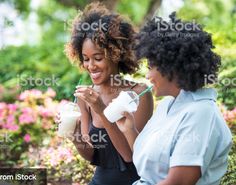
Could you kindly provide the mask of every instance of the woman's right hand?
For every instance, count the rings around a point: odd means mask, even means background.
[[[117,121],[116,123],[121,132],[125,133],[126,132],[131,130],[135,130],[136,129],[135,126],[135,122],[133,113],[125,112],[123,114],[124,117]]]

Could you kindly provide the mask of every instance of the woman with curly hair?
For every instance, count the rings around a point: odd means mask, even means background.
[[[232,137],[230,131],[225,122],[216,103],[217,94],[215,89],[203,87],[212,83],[212,77],[216,78],[218,69],[220,65],[220,57],[212,51],[213,46],[210,34],[206,32],[197,24],[182,21],[176,18],[175,13],[170,15],[170,22],[163,21],[160,17],[156,17],[149,21],[139,33],[136,48],[138,58],[144,58],[148,59],[149,70],[147,77],[153,85],[153,90],[156,96],[167,96],[159,103],[155,112],[140,134],[133,128],[133,119],[132,114],[125,113],[126,119],[117,123],[125,127],[124,134],[130,143],[135,143],[130,147],[134,149],[133,160],[140,178],[132,185],[218,185],[221,178],[227,170],[227,156],[232,143]]]
[[[112,100],[118,96],[121,91],[132,90],[139,93],[145,89],[147,85],[131,82],[120,77],[120,73],[125,74],[131,74],[136,72],[138,68],[138,64],[135,60],[135,54],[133,49],[134,37],[135,32],[132,26],[119,15],[111,12],[102,5],[97,3],[94,3],[87,6],[83,12],[83,14],[76,17],[73,23],[72,34],[70,42],[66,46],[66,53],[70,60],[81,65],[89,74],[93,83],[93,87],[76,87],[75,96],[79,98],[79,105],[82,113],[81,124],[82,128],[90,123],[89,133],[91,144],[80,138],[73,141],[80,155],[92,164],[97,166],[95,173],[89,185],[130,185],[139,178],[132,161],[132,151],[124,135],[115,124],[110,123],[103,114],[103,110]],[[153,108],[153,102],[151,93],[147,93],[140,101],[138,109],[134,115],[135,123],[134,127],[140,132],[152,114]],[[80,137],[80,128],[78,128],[74,135]]]

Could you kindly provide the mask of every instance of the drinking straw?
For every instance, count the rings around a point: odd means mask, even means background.
[[[152,86],[147,87],[144,91],[142,91],[139,95],[138,93],[138,97],[137,97],[130,102],[129,104],[138,99],[146,93],[150,91],[152,91],[150,90],[154,87]]]
[[[78,84],[79,85],[81,85],[82,81],[82,79],[80,77]],[[77,97],[74,97],[74,103],[77,103]]]

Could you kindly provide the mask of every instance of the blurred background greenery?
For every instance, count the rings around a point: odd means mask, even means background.
[[[45,0],[41,1],[33,0],[0,0],[1,4],[11,7],[7,13],[1,13],[1,27],[0,74],[0,83],[4,88],[13,89],[6,94],[2,95],[4,100],[11,101],[13,90],[20,85],[20,90],[36,88],[44,90],[48,87],[37,83],[24,83],[30,76],[35,80],[49,78],[56,78],[58,83],[49,84],[57,91],[57,99],[66,98],[70,98],[79,78],[83,78],[84,83],[90,83],[88,75],[76,67],[70,64],[64,53],[64,44],[69,38],[69,29],[71,21],[77,13],[77,10],[82,10],[91,1],[83,0]],[[205,29],[213,34],[213,39],[216,47],[215,51],[222,56],[222,65],[219,82],[221,82],[217,87],[219,91],[219,99],[231,109],[233,108],[236,102],[236,92],[235,88],[236,80],[229,82],[226,80],[235,77],[236,71],[236,13],[235,0],[191,0],[170,2],[158,0],[131,0],[115,0],[111,1],[107,0],[104,3],[110,8],[130,18],[133,23],[139,28],[146,20],[156,13],[167,15],[173,10],[177,11],[180,18],[191,20],[193,19],[205,26]],[[14,38],[19,39],[19,32],[9,34],[5,33],[9,30],[16,30],[18,20],[22,21],[23,27],[21,28],[26,30],[21,38],[21,44],[14,42]],[[144,76],[145,70],[141,70],[136,77],[140,75],[140,78]],[[13,41],[9,44],[6,39],[11,36]],[[10,16],[10,11],[15,11],[15,16]],[[4,11],[4,5],[0,8]]]
[[[64,53],[64,45],[69,39],[69,32],[70,22],[78,12],[78,10],[82,10],[92,0],[0,0],[0,48],[0,102],[14,103],[21,92],[31,89],[38,89],[44,92],[50,87],[56,91],[56,100],[67,99],[72,99],[73,92],[80,78],[82,78],[84,84],[91,84],[89,76],[83,71],[69,62]],[[218,101],[226,107],[227,111],[235,110],[236,104],[236,4],[236,0],[142,0],[100,0],[110,9],[118,12],[125,16],[129,17],[133,24],[138,28],[144,24],[146,19],[151,18],[155,13],[165,17],[175,10],[180,18],[187,20],[195,20],[199,23],[203,24],[206,30],[212,34],[216,52],[222,57],[222,65],[219,75],[219,83],[215,86],[218,90],[219,96]],[[234,147],[231,153],[229,171],[222,181],[222,184],[236,184],[236,172],[235,168],[236,160],[236,151]],[[144,78],[146,70],[144,65],[138,73],[133,76],[136,80]],[[230,122],[232,131],[235,134],[236,117]],[[48,84],[41,85],[42,80],[47,80]]]

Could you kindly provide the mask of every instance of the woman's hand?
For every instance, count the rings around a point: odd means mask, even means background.
[[[86,102],[93,110],[95,112],[100,115],[103,114],[103,111],[105,108],[106,107],[101,98],[98,92],[97,92],[93,89],[89,87],[78,87],[75,92],[74,95],[74,96],[79,98]]]
[[[121,132],[125,133],[126,132],[131,131],[129,130],[133,130],[137,129],[135,127],[135,122],[133,113],[125,112],[123,114],[124,117],[117,121],[116,123]]]

